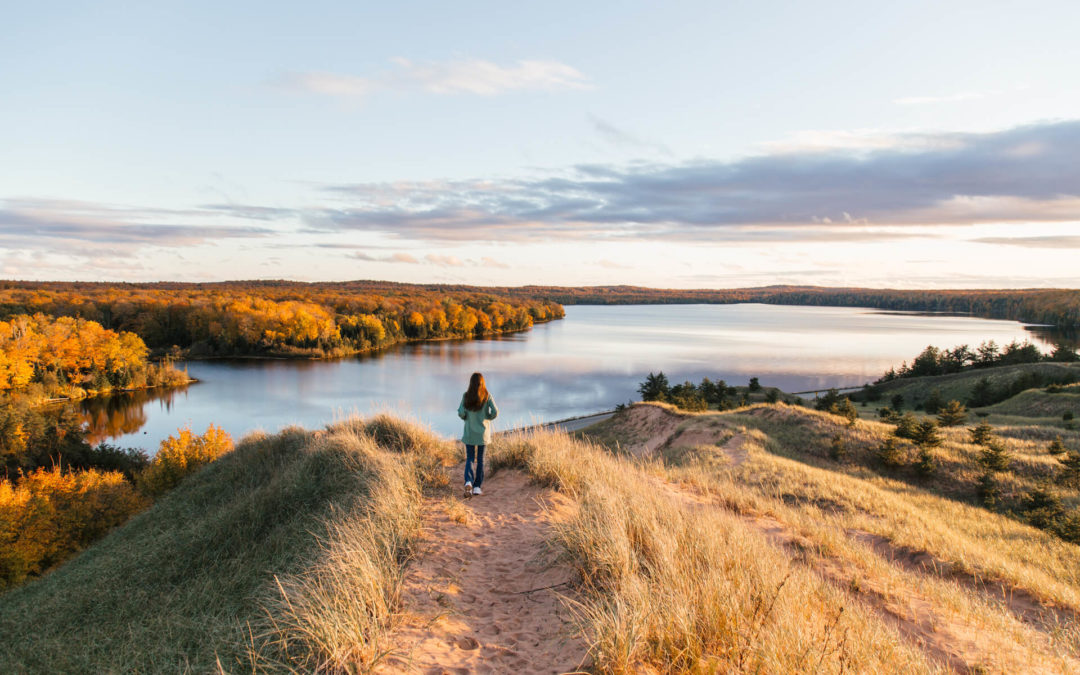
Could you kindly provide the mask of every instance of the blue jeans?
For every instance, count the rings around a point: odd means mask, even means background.
[[[480,487],[483,481],[484,476],[483,459],[486,445],[470,445],[466,444],[466,460],[464,472],[464,479],[466,483],[471,483],[475,487]],[[476,464],[475,475],[473,471],[473,466],[474,456]]]

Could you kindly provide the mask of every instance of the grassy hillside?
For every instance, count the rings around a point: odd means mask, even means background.
[[[921,407],[936,389],[945,401],[956,400],[966,403],[974,399],[979,382],[985,379],[991,390],[997,397],[1006,398],[1005,392],[1041,387],[1054,383],[1073,383],[1080,379],[1080,363],[1044,362],[968,370],[962,372],[943,375],[896,379],[873,387],[880,405],[887,405],[893,396],[900,395],[904,401],[904,408]]]
[[[422,486],[438,486],[444,475],[433,469],[448,457],[446,443],[401,422],[382,417],[364,422],[347,422],[316,433],[293,428],[274,435],[249,436],[230,454],[191,477],[148,510],[54,572],[0,597],[0,662],[3,672],[191,672],[313,669],[318,666],[374,660],[404,563],[418,530]]]
[[[244,439],[236,451],[191,477],[149,510],[54,572],[0,597],[0,670],[7,672],[384,672],[410,662],[409,646],[400,642],[408,614],[413,632],[435,624],[452,637],[446,659],[487,654],[520,661],[519,673],[540,672],[558,644],[509,643],[504,632],[460,632],[492,625],[489,603],[454,601],[470,591],[456,574],[466,564],[477,565],[506,598],[517,598],[530,613],[565,607],[588,654],[580,669],[601,673],[799,673],[1076,672],[1080,667],[1080,548],[1011,517],[966,502],[959,489],[971,449],[956,430],[939,450],[942,474],[922,484],[903,469],[884,474],[862,460],[889,427],[781,404],[757,404],[725,412],[685,414],[663,405],[634,405],[576,438],[560,432],[536,431],[500,436],[489,449],[489,480],[480,501],[461,499],[448,489],[459,480],[454,446],[417,427],[386,416],[340,423],[318,433],[296,429]],[[573,571],[571,581],[551,587],[501,563],[466,544],[446,551],[419,543],[441,540],[440,528],[475,520],[474,505],[512,501],[498,490],[501,472],[528,478],[561,505],[547,510],[544,546]],[[1015,454],[1009,477],[1022,490],[1047,461],[1039,442],[1009,438]],[[437,613],[418,621],[405,588],[413,588]],[[419,569],[446,575],[445,592],[408,576]],[[849,449],[842,462],[829,458],[837,435]],[[561,603],[534,603],[533,592],[558,593]],[[519,523],[525,515],[507,512],[504,523]],[[481,528],[471,536],[487,538],[497,534]]]
[[[775,532],[827,578],[847,587],[853,596],[904,624],[929,613],[934,634],[948,637],[931,656],[955,669],[982,672],[1036,671],[1030,648],[1051,658],[1038,660],[1051,672],[1075,672],[1080,651],[1080,547],[1011,518],[963,500],[967,446],[960,434],[952,432],[939,454],[946,472],[922,484],[905,476],[879,472],[858,458],[889,432],[887,425],[861,421],[851,428],[841,417],[784,405],[748,407],[732,412],[689,414],[654,404],[637,406],[586,431],[587,436],[622,454],[661,462],[664,474]],[[1039,445],[1009,439],[1018,454],[1009,489],[1021,489],[1049,460]],[[833,437],[842,437],[850,453],[842,462],[828,459]],[[996,636],[989,646],[980,650],[976,633]],[[1080,501],[1074,490],[1068,500],[1074,510]],[[932,647],[934,636],[922,636]]]

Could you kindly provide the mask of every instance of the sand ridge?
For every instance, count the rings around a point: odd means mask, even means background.
[[[390,655],[375,672],[441,674],[489,673],[552,674],[580,672],[587,655],[587,645],[576,635],[564,598],[573,596],[571,568],[557,562],[546,542],[552,522],[570,508],[567,497],[531,484],[522,472],[503,470],[485,480],[483,497],[432,499],[425,505],[425,534],[417,557],[406,573],[402,597],[402,622],[391,637]],[[454,469],[454,484],[459,483],[460,467]]]

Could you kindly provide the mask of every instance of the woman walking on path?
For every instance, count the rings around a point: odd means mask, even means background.
[[[485,447],[491,440],[491,421],[497,417],[498,410],[486,388],[482,373],[472,373],[468,389],[463,396],[458,409],[458,416],[465,422],[462,440],[466,448],[466,460],[464,472],[465,485],[464,490],[466,495],[482,495],[481,487],[484,477],[483,460]],[[473,469],[474,457],[476,462],[475,473]]]

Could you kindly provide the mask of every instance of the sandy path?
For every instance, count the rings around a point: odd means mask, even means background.
[[[565,585],[573,579],[569,567],[553,563],[553,554],[544,543],[552,523],[568,507],[566,497],[530,484],[521,472],[504,470],[484,481],[485,495],[464,500],[431,500],[425,507],[426,529],[417,560],[410,567],[406,575],[402,600],[404,616],[400,627],[391,638],[391,655],[376,672],[443,673],[485,673],[552,674],[578,671],[587,654],[584,642],[574,637],[569,615],[558,595],[573,595]]]

